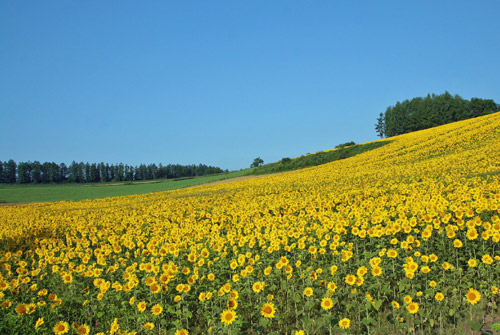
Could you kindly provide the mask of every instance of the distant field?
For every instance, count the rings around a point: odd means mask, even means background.
[[[68,201],[77,201],[87,199],[95,199],[118,196],[136,195],[177,189],[200,185],[243,176],[269,174],[296,170],[319,165],[355,156],[364,152],[375,149],[392,142],[388,140],[355,145],[309,154],[291,159],[282,159],[281,161],[265,164],[256,168],[250,168],[238,171],[200,177],[128,182],[118,182],[87,184],[0,184],[0,204],[11,203],[18,203]]]
[[[0,204],[5,203],[51,202],[64,200],[69,201],[77,201],[87,199],[96,199],[109,197],[142,194],[161,191],[165,191],[194,186],[247,175],[251,172],[251,169],[244,170],[208,176],[189,178],[129,182],[119,182],[88,184],[37,185],[31,184],[24,185],[14,184],[0,184]]]

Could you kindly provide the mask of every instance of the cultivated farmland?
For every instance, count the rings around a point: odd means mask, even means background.
[[[0,208],[0,334],[15,334],[343,334],[470,333],[497,321],[500,279],[500,112],[490,115],[390,138],[391,143],[350,158],[311,168],[244,181],[139,195],[75,202],[44,203]]]

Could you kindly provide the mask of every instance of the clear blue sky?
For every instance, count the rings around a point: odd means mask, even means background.
[[[378,114],[397,101],[447,90],[464,98],[491,98],[500,104],[500,1],[147,1],[0,1],[0,160],[70,162],[75,161],[137,164],[146,163],[209,164],[232,170],[248,167],[258,155],[266,162],[332,148],[347,141],[366,142],[377,139],[374,127]]]

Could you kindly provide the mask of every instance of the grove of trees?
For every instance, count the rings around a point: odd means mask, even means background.
[[[379,137],[389,137],[450,123],[480,116],[499,111],[500,107],[493,100],[489,99],[472,98],[470,101],[462,98],[458,95],[452,96],[450,93],[446,92],[440,95],[428,94],[425,98],[419,97],[397,103],[393,106],[388,107],[385,113],[380,113],[375,129]]]
[[[67,183],[89,183],[119,181],[132,181],[187,177],[193,177],[225,172],[220,168],[202,164],[196,165],[182,165],[176,164],[160,165],[153,164],[134,166],[119,164],[73,162],[68,166],[64,163],[58,164],[51,162],[40,163],[39,161],[29,162],[21,162],[17,163],[12,159],[4,162],[0,161],[0,183]]]

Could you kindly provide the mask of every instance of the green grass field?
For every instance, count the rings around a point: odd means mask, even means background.
[[[184,188],[237,177],[250,174],[251,169],[244,170],[208,176],[162,180],[157,180],[134,182],[118,182],[87,184],[56,184],[52,185],[40,184],[0,184],[0,203],[19,203],[42,202],[49,202],[65,200],[70,201],[77,201],[87,199],[92,199],[140,194]]]
[[[304,155],[296,158],[265,164],[256,168],[250,168],[232,172],[200,177],[130,182],[117,182],[86,184],[0,184],[0,203],[26,203],[35,202],[74,201],[120,196],[132,195],[171,190],[199,185],[243,176],[269,174],[295,170],[327,163],[333,161],[348,158],[390,143],[392,141],[378,141]]]

